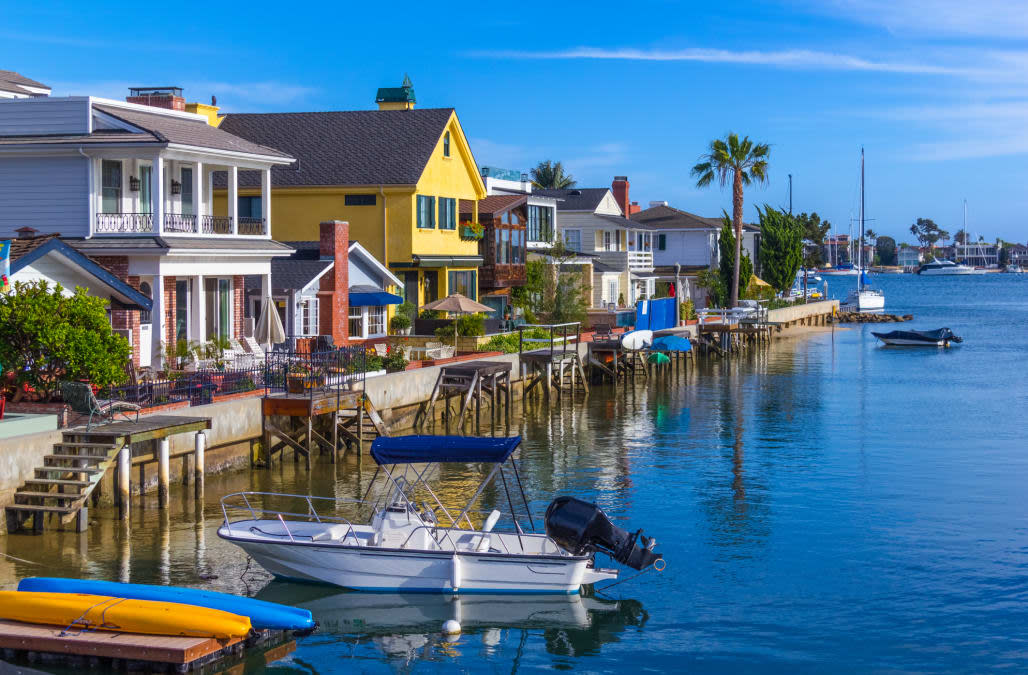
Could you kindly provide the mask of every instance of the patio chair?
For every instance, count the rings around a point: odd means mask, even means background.
[[[598,323],[593,326],[594,334],[594,340],[609,340],[613,338],[611,325],[608,323]]]
[[[388,348],[386,344],[382,343],[375,343],[374,346],[375,351],[378,356],[385,358],[388,354]]]
[[[127,420],[133,421],[127,412],[136,412],[134,421],[138,421],[140,406],[130,402],[112,399],[97,399],[90,385],[82,382],[61,382],[61,390],[64,401],[76,412],[83,415],[88,414],[87,431],[91,428],[93,418],[97,416],[109,422],[115,422],[115,414],[119,413]]]

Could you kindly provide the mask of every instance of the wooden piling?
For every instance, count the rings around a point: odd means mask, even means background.
[[[201,500],[204,498],[205,468],[205,459],[206,437],[203,432],[196,432],[194,439],[194,491],[196,500]]]
[[[169,498],[170,453],[170,440],[167,438],[162,438],[157,441],[158,445],[158,496],[159,508],[164,509],[168,508]]]
[[[131,447],[128,443],[121,447],[118,455],[117,472],[117,480],[118,484],[116,493],[119,509],[119,515],[122,520],[128,520],[130,513],[130,482],[131,460]]]

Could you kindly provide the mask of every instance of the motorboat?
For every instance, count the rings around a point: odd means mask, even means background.
[[[224,520],[217,535],[239,547],[277,578],[325,583],[361,591],[452,593],[578,593],[583,585],[617,578],[618,570],[596,566],[597,552],[633,569],[663,568],[662,555],[653,551],[656,541],[637,531],[632,534],[612,523],[596,505],[565,495],[552,500],[543,519],[544,531],[537,533],[514,456],[522,437],[415,436],[377,437],[369,453],[378,466],[363,500],[252,492],[235,493],[221,498]],[[432,489],[426,477],[441,464],[490,464],[489,473],[455,517]],[[471,522],[485,490],[499,478],[513,525],[506,532],[495,528],[503,514],[493,508],[478,528]],[[511,493],[519,491],[529,529],[520,526]],[[371,510],[368,524],[356,524],[341,512]],[[281,502],[297,504],[289,509],[271,508]]]
[[[831,268],[821,269],[819,273],[822,276],[856,276],[860,271],[851,263],[842,263],[835,267]]]
[[[1015,264],[1008,264],[1003,268],[1003,273],[1018,274],[1024,273],[1024,271],[1019,265]]]
[[[932,331],[895,331],[884,333],[872,332],[873,335],[887,345],[894,346],[921,346],[948,347],[952,343],[961,343],[962,339],[951,332],[950,328],[942,328]]]
[[[925,263],[917,270],[917,274],[925,276],[954,275],[972,275],[977,273],[974,268],[962,263],[958,263],[948,260],[940,260],[934,258],[930,261]]]

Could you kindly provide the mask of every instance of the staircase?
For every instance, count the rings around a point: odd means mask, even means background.
[[[44,456],[44,465],[34,469],[34,477],[27,480],[14,494],[14,503],[6,507],[8,533],[18,532],[31,520],[32,532],[42,532],[45,517],[57,518],[62,525],[77,520],[77,530],[85,530],[87,500],[94,492],[108,469],[116,463],[119,448],[112,442],[84,442],[73,432],[65,432],[63,441],[54,445],[52,454]]]
[[[339,411],[336,418],[339,432],[348,449],[360,440],[362,442],[369,442],[381,436],[389,436],[389,430],[368,397],[365,395],[357,408]],[[360,414],[363,409],[363,415]]]

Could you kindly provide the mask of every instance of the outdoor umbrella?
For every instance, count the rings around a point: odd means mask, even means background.
[[[434,301],[422,307],[426,310],[444,311],[454,314],[466,314],[480,312],[494,312],[493,308],[487,306],[474,301],[459,293],[454,293],[442,299]],[[457,320],[455,317],[454,321],[455,349],[457,344]]]
[[[279,314],[270,297],[266,297],[263,302],[261,313],[255,328],[255,338],[259,344],[266,345],[266,351],[270,351],[271,345],[284,342],[285,338],[285,332]]]

